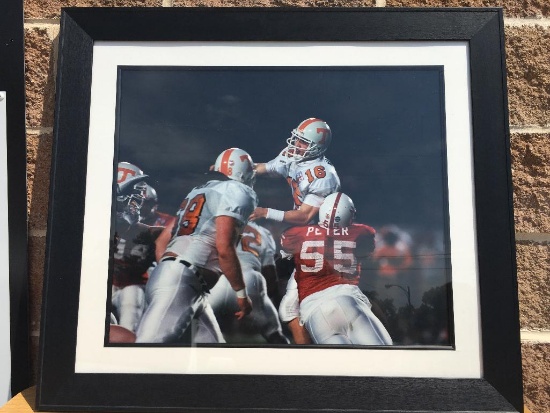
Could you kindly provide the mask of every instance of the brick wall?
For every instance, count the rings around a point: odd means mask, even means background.
[[[31,301],[31,329],[33,364],[35,368],[38,343],[49,184],[50,156],[52,141],[56,62],[60,6],[157,6],[168,7],[191,6],[295,6],[453,7],[504,7],[510,115],[518,268],[521,330],[524,372],[525,404],[534,413],[550,412],[550,188],[550,2],[546,0],[515,0],[509,1],[483,0],[240,0],[25,0],[25,48],[27,113],[26,117],[28,176],[30,291]]]

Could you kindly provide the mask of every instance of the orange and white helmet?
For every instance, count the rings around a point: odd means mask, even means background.
[[[117,170],[117,216],[132,224],[139,220],[141,208],[145,199],[145,193],[147,185],[144,181],[149,176],[144,174],[142,170],[135,165],[127,162],[119,162]]]
[[[117,180],[118,188],[120,193],[124,193],[128,188],[132,187],[139,182],[143,182],[148,176],[144,174],[140,168],[135,165],[128,162],[119,162],[117,172]]]
[[[345,194],[340,192],[337,192],[329,195],[325,198],[319,210],[319,225],[324,228],[342,228],[350,226],[354,219],[356,211],[354,204],[351,198]]]
[[[316,118],[308,118],[300,123],[296,128],[291,131],[291,136],[287,140],[287,146],[286,153],[288,157],[298,161],[316,158],[324,154],[331,142],[332,137],[329,125],[323,120]]]
[[[251,156],[244,150],[237,148],[231,148],[222,152],[217,158],[214,166],[214,170],[222,173],[230,179],[238,181],[252,187],[255,181],[256,172],[254,166]]]

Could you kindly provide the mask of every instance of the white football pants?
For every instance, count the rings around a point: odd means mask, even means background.
[[[252,302],[252,312],[243,318],[235,323],[234,313],[239,311],[235,292],[226,277],[222,275],[215,286],[211,290],[207,298],[213,309],[221,325],[222,331],[228,332],[235,327],[239,330],[244,331],[248,331],[260,334],[266,338],[273,334],[279,332],[282,336],[282,328],[278,318],[277,311],[271,300],[267,294],[267,288],[265,279],[260,272],[243,267],[243,276],[245,283],[247,293]]]
[[[135,333],[136,329],[145,309],[145,285],[129,285],[125,287],[112,286],[112,297],[111,301],[113,308],[113,313],[119,325]]]
[[[136,335],[136,343],[172,343],[180,341],[185,331],[191,326],[191,343],[223,343],[224,340],[213,312],[205,298],[199,278],[193,271],[178,261],[161,261],[152,273],[146,287],[146,296],[147,308],[138,327]]]
[[[315,344],[390,345],[392,344],[392,340],[386,329],[377,317],[371,311],[371,305],[368,299],[356,285],[336,285],[306,297],[300,304],[301,319]]]

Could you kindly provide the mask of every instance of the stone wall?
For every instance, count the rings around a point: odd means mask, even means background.
[[[51,147],[52,141],[56,62],[60,7],[75,6],[159,6],[166,7],[193,6],[273,6],[432,7],[504,7],[512,153],[521,327],[524,373],[525,404],[534,413],[550,412],[550,192],[550,2],[546,0],[397,0],[129,0],[25,0],[26,115],[28,178],[30,289],[31,303],[31,328],[33,365],[36,369],[36,356],[38,347],[43,267],[44,261]]]

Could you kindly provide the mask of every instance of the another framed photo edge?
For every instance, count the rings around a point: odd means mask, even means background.
[[[0,102],[0,139],[2,163],[0,190],[3,198],[0,217],[0,236],[2,240],[2,276],[0,286],[2,309],[2,318],[0,322],[2,337],[0,344],[2,356],[0,363],[2,370],[0,381],[1,397],[10,397],[22,391],[31,385],[29,302],[28,261],[27,255],[28,231],[27,186],[25,112],[25,90],[23,5],[16,1],[6,3],[0,21],[0,30],[2,61],[0,65],[0,91],[2,95]],[[30,204],[31,214],[33,210]]]
[[[213,8],[67,8],[62,11],[56,98],[56,105],[40,351],[40,368],[37,392],[37,409],[44,411],[104,410],[113,411],[324,411],[522,411],[522,382],[507,103],[503,15],[500,9],[393,9],[321,8],[317,9]],[[341,374],[339,365],[333,374],[296,373],[214,374],[209,370],[178,374],[160,370],[84,371],[78,368],[78,347],[83,345],[79,329],[88,327],[80,322],[85,294],[93,294],[82,290],[83,257],[87,252],[84,241],[85,215],[90,214],[88,194],[96,169],[97,152],[91,149],[91,131],[95,126],[91,112],[93,87],[105,80],[92,75],[100,63],[96,47],[132,46],[147,56],[158,45],[170,45],[172,54],[178,54],[178,42],[207,49],[211,44],[226,48],[255,45],[261,54],[271,54],[271,46],[294,47],[352,47],[364,45],[393,48],[398,46],[429,47],[465,46],[468,88],[460,90],[469,100],[470,124],[464,137],[471,143],[471,181],[475,260],[478,297],[470,297],[480,307],[477,319],[465,320],[479,326],[479,350],[481,363],[477,375],[452,373],[429,375],[434,367],[427,361],[423,374],[403,374],[388,362],[388,373]],[[100,165],[110,173],[117,161],[116,150],[110,149],[116,155]],[[352,350],[359,360],[374,349],[358,348]],[[402,349],[405,357],[427,350],[413,347]],[[448,189],[451,196],[461,198],[461,189]],[[115,348],[121,356],[129,348]],[[105,138],[115,146],[115,135]],[[345,350],[327,349],[337,355]],[[105,305],[98,309],[104,319]],[[160,64],[152,59],[145,66]],[[292,352],[304,351],[292,345]],[[300,62],[297,66],[316,66]],[[385,350],[391,359],[393,350]],[[451,234],[451,244],[458,242]]]

